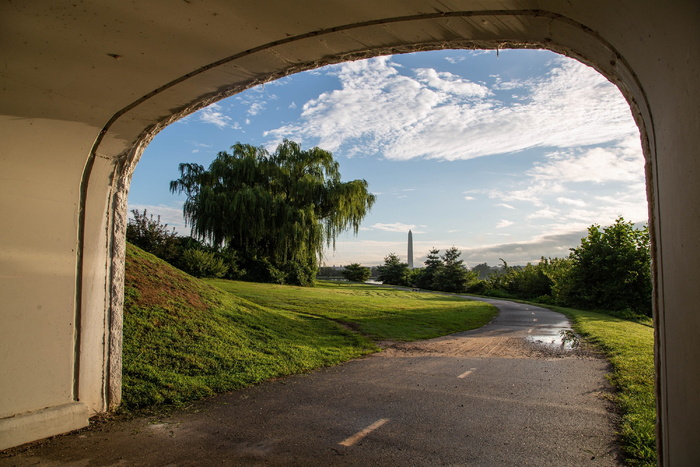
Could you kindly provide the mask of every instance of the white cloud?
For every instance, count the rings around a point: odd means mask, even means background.
[[[146,210],[149,218],[152,215],[155,220],[159,215],[160,217],[161,223],[168,224],[169,229],[174,227],[176,231],[181,234],[188,234],[189,230],[185,225],[183,214],[182,202],[175,205],[159,205],[129,204],[128,208],[129,218],[133,218],[132,210],[137,210],[140,212]]]
[[[455,64],[465,60],[466,58],[465,56],[461,56],[455,57],[447,56],[449,57],[444,57],[446,61],[447,61],[452,64]]]
[[[596,71],[571,59],[557,58],[550,72],[540,79],[508,84],[499,82],[494,88],[520,88],[522,101],[515,104],[507,103],[484,86],[447,73],[425,68],[414,70],[414,76],[402,75],[389,56],[334,65],[332,71],[340,81],[340,89],[326,92],[304,104],[300,122],[278,128],[266,134],[274,138],[315,139],[318,145],[332,151],[343,150],[349,156],[360,153],[380,154],[389,159],[404,160],[419,157],[452,160],[515,152],[534,147],[555,147],[565,149],[579,146],[616,142],[638,134],[628,106],[617,89]]]
[[[474,200],[476,200],[476,198],[472,196],[465,196],[464,199],[469,201]]]
[[[511,205],[504,203],[500,203],[495,206],[499,207],[503,207],[509,209],[517,209]]]
[[[441,91],[466,97],[479,97],[484,98],[492,93],[484,86],[470,81],[448,72],[437,72],[436,70],[428,68],[415,69],[415,74],[420,82],[429,87]]]
[[[526,219],[537,219],[539,218],[550,219],[556,218],[561,214],[557,211],[553,210],[548,207],[538,210],[533,213],[528,215]]]
[[[409,230],[413,230],[413,233],[422,233],[424,232],[415,231],[416,227],[426,227],[424,226],[417,226],[413,224],[405,224],[396,222],[391,224],[383,223],[376,223],[370,226],[374,229],[392,232],[408,232]]]
[[[569,255],[570,249],[578,245],[581,239],[587,235],[586,228],[582,227],[576,231],[575,227],[563,233],[551,233],[535,237],[529,241],[525,241],[486,245],[475,248],[470,247],[461,249],[463,258],[473,265],[485,262],[491,265],[501,264],[500,258],[505,259],[508,264],[512,265],[539,262],[541,257],[565,257]]]
[[[512,221],[506,220],[502,220],[498,222],[495,227],[498,229],[508,227],[514,224],[514,222]]]
[[[265,107],[265,102],[261,101],[256,101],[258,102],[253,102],[250,106],[247,112],[248,115],[254,116],[260,113]]]
[[[580,199],[574,199],[563,197],[557,197],[557,202],[561,204],[579,207],[585,207],[587,203],[584,200]]]
[[[548,154],[545,162],[538,164],[527,173],[537,180],[552,180],[560,183],[571,182],[585,182],[602,183],[611,181],[618,182],[638,182],[644,180],[644,160],[638,143],[636,150],[630,150],[630,144],[626,142],[618,146],[604,148],[600,147],[562,151]]]
[[[214,103],[204,108],[197,112],[199,116],[199,120],[204,123],[212,124],[220,128],[225,128],[229,125],[232,120],[230,117],[221,112],[222,108],[219,104]]]

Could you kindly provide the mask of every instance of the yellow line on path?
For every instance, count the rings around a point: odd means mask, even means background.
[[[388,422],[390,419],[380,419],[375,422],[352,436],[339,443],[340,445],[347,446],[351,446],[358,442],[372,432]]]

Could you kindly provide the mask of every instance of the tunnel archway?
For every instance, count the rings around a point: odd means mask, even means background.
[[[186,5],[169,7],[170,19],[160,21],[172,27],[175,40],[168,44],[142,37],[127,42],[112,30],[103,34],[104,40],[79,46],[114,59],[115,68],[105,68],[102,86],[86,86],[96,78],[88,71],[74,83],[62,76],[31,81],[34,89],[47,89],[45,96],[23,106],[32,92],[17,84],[17,93],[4,107],[6,141],[11,141],[5,160],[23,169],[36,161],[21,154],[38,154],[41,139],[60,136],[57,150],[70,176],[46,189],[69,193],[75,203],[68,201],[54,212],[69,219],[59,242],[63,248],[75,236],[76,252],[57,256],[56,268],[76,263],[75,274],[62,274],[54,288],[67,287],[75,299],[60,309],[77,331],[56,339],[54,347],[62,349],[70,375],[61,375],[62,390],[47,398],[38,393],[30,400],[22,400],[22,383],[6,383],[4,391],[20,402],[2,414],[29,413],[26,423],[39,424],[35,414],[47,407],[69,407],[70,417],[78,410],[102,411],[119,403],[120,345],[126,193],[134,166],[153,135],[175,119],[256,84],[322,65],[384,54],[447,48],[542,48],[574,57],[592,66],[617,85],[630,104],[640,130],[646,159],[654,255],[661,457],[663,463],[692,458],[700,404],[693,402],[700,378],[686,363],[700,354],[692,334],[700,319],[680,309],[698,294],[689,283],[697,271],[698,247],[692,243],[697,208],[689,204],[698,192],[691,184],[696,166],[691,149],[697,141],[697,93],[691,93],[689,82],[697,82],[697,38],[690,38],[698,17],[698,7],[689,3],[672,9],[649,3],[609,6],[604,2],[568,5],[515,2],[504,7],[502,2],[447,8],[441,3],[428,1],[410,5],[394,1],[383,6],[347,3],[330,12],[314,4],[292,7],[280,2],[272,12],[205,4],[195,13]],[[127,9],[100,10],[96,5],[73,15],[69,20],[102,37],[88,17],[98,16],[108,24],[115,16],[146,36],[144,20],[155,22],[165,5],[153,4],[136,15]],[[13,11],[16,31],[37,30],[42,21],[56,24],[30,9]],[[17,47],[13,54],[71,74],[70,67],[53,58],[42,58],[30,48]],[[139,59],[118,68],[122,59],[139,55],[139,48],[153,58],[164,51],[163,66],[151,70]],[[16,339],[11,341],[14,355],[40,355]],[[69,28],[47,27],[43,35],[74,38]],[[10,234],[11,244],[30,245],[36,237]],[[32,299],[17,298],[7,306],[28,310]],[[202,28],[194,40],[185,32],[192,21]],[[32,75],[23,69],[12,74],[15,84]],[[51,90],[51,79],[64,81],[60,94]],[[45,181],[40,177],[23,187],[27,193]],[[70,96],[81,105],[69,106],[55,96]],[[24,282],[15,290],[24,297],[31,288]],[[125,50],[107,52],[111,40]],[[38,437],[34,434],[15,438],[20,441]],[[30,260],[19,257],[17,264],[26,266]],[[13,210],[9,223],[22,216]],[[59,14],[56,21],[68,18]]]
[[[464,21],[471,33],[475,24],[485,28],[481,31],[486,36],[492,36],[488,26],[498,21],[513,24],[527,23],[533,35],[541,35],[538,39],[521,37],[522,31],[505,38],[466,38],[458,35],[447,41],[402,42],[391,47],[357,48],[350,52],[321,55],[308,62],[294,63],[272,59],[274,67],[240,83],[217,83],[216,92],[194,97],[194,101],[143,130],[137,137],[132,147],[121,154],[114,176],[114,187],[111,237],[106,240],[112,245],[110,309],[111,322],[110,337],[110,376],[108,382],[109,407],[118,405],[121,384],[119,364],[121,324],[121,282],[123,278],[123,248],[126,220],[126,199],[129,181],[145,147],[160,130],[176,119],[250,87],[290,74],[338,62],[386,54],[454,48],[542,48],[573,57],[594,67],[616,84],[628,100],[641,132],[645,157],[649,166],[652,156],[643,111],[649,109],[639,85],[632,72],[616,50],[587,28],[562,16],[540,12],[489,12],[458,12],[390,18],[365,24],[343,25],[316,33],[289,37],[219,61],[201,68],[156,90],[117,113],[104,129],[104,135],[123,122],[130,113],[143,109],[150,112],[151,100],[164,99],[161,95],[183,86],[191,80],[208,80],[208,75],[227,67],[237,67],[237,62],[254,60],[254,56],[270,61],[269,55],[283,56],[285,48],[300,47],[299,43],[310,42],[316,44],[319,39],[358,30],[389,27],[408,28],[427,21],[443,22],[444,27],[458,19]],[[577,45],[586,44],[589,49],[585,55],[565,41],[552,36],[553,24],[575,37]],[[91,154],[103,153],[104,142],[98,140]],[[88,171],[83,185],[89,187],[92,177]],[[648,178],[647,187],[652,190],[653,185]],[[648,166],[647,179],[652,170]]]

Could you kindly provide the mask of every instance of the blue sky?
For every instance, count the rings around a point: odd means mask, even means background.
[[[216,155],[238,141],[272,149],[284,138],[330,150],[339,162],[343,180],[364,178],[378,199],[356,237],[350,234],[339,236],[335,251],[327,250],[324,261],[328,266],[357,262],[367,265],[381,264],[385,255],[395,251],[405,262],[407,231],[413,229],[415,264],[420,264],[431,247],[443,250],[456,245],[469,267],[484,262],[495,266],[501,257],[511,265],[538,261],[540,257],[564,257],[586,234],[586,228],[593,223],[608,225],[618,217],[645,224],[647,217],[644,165],[638,130],[620,91],[594,70],[572,59],[541,50],[478,51],[446,50],[390,56],[334,65],[290,76],[243,92],[198,111],[164,129],[146,149],[134,175],[129,198],[129,209],[147,209],[184,235],[189,233],[182,218],[183,197],[169,193],[169,181],[178,178],[177,164],[187,161],[208,166]]]

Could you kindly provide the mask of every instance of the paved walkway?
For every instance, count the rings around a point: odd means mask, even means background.
[[[558,341],[561,330],[568,329],[568,322],[563,315],[539,308],[500,300],[488,300],[499,307],[500,313],[493,323],[481,329],[422,342],[394,345],[378,354],[308,374],[281,379],[203,401],[163,418],[152,417],[110,423],[0,455],[0,465],[179,465],[324,465],[387,465],[544,466],[619,465],[613,416],[607,401],[606,362],[586,352],[565,350]]]

